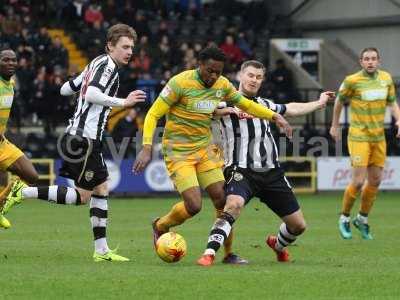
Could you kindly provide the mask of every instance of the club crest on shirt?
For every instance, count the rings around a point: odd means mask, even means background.
[[[92,180],[94,176],[94,172],[90,170],[88,170],[87,172],[86,170],[84,177],[85,175],[85,180],[89,182],[90,181]]]
[[[113,73],[113,69],[110,67],[106,67],[103,73],[99,82],[99,84],[103,86],[104,88],[105,86],[111,77],[111,76]]]
[[[234,175],[234,177],[233,177],[235,181],[241,181],[243,179],[243,175],[241,173],[235,172]]]
[[[223,94],[223,91],[221,90],[217,90],[216,93],[216,97],[218,98],[222,98]]]

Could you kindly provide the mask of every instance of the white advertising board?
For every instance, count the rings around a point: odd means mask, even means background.
[[[317,189],[322,191],[344,190],[350,181],[352,172],[349,157],[319,157],[317,160]],[[388,157],[384,168],[383,179],[380,186],[380,190],[400,190],[400,157]]]

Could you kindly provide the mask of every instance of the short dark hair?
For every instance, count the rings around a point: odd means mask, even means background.
[[[199,60],[200,62],[204,62],[209,59],[214,59],[212,60],[223,62],[225,63],[226,59],[226,56],[224,52],[219,48],[215,46],[209,46],[200,51],[199,56]]]
[[[120,38],[123,37],[127,37],[131,39],[135,42],[136,42],[137,38],[137,34],[133,28],[128,25],[119,23],[112,26],[108,29],[106,43],[110,42],[112,44],[111,45],[115,46]]]
[[[7,51],[11,51],[15,53],[15,51],[9,47],[1,47],[0,50],[0,58],[2,56],[3,52]]]
[[[243,71],[248,67],[251,66],[257,69],[262,69],[264,74],[266,70],[265,66],[259,61],[257,60],[248,60],[244,62],[243,62],[240,70]]]
[[[380,55],[378,49],[375,47],[369,47],[362,49],[359,56],[359,59],[362,59],[364,54],[364,53],[372,51],[377,53],[378,58],[380,58]]]

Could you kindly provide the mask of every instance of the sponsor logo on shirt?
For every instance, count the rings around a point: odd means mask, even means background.
[[[388,90],[386,89],[374,89],[370,90],[367,90],[362,92],[361,96],[362,100],[371,101],[386,99],[388,94]]]
[[[11,108],[13,101],[13,95],[8,95],[6,96],[0,97],[0,107],[3,108]]]
[[[216,104],[214,101],[208,100],[201,100],[203,101],[199,101],[194,104],[195,108],[197,111],[206,112],[213,112],[216,106]]]

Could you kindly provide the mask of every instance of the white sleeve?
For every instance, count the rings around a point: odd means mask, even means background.
[[[84,70],[81,74],[74,79],[72,79],[64,83],[60,90],[60,94],[64,96],[69,96],[80,91],[81,86],[83,78],[85,72]]]
[[[85,100],[92,103],[101,105],[105,106],[118,107],[123,107],[124,105],[125,99],[121,98],[113,97],[111,97],[105,94],[97,87],[93,86],[89,86],[87,89],[85,96]]]

